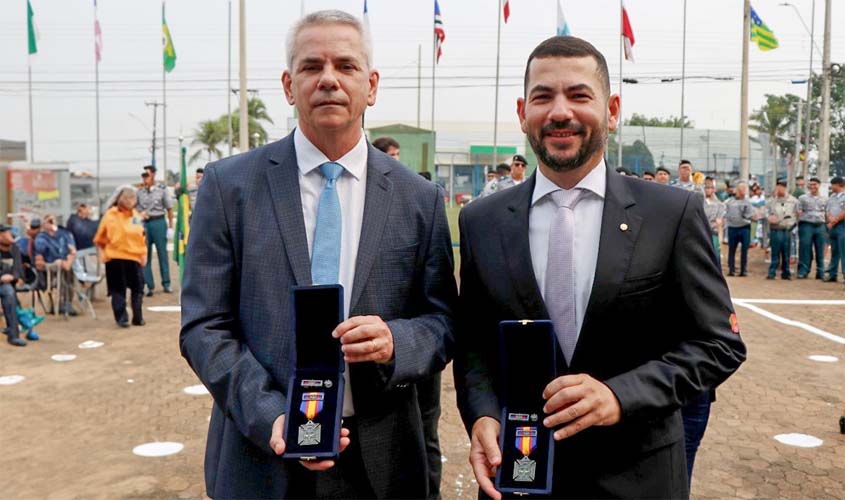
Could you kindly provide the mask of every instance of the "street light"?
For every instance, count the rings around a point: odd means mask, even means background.
[[[809,153],[811,132],[811,111],[812,91],[813,57],[813,47],[818,48],[815,43],[814,34],[815,0],[812,3],[811,27],[808,28],[796,6],[788,2],[784,2],[778,5],[792,7],[805,29],[809,34],[811,43],[807,84],[806,113],[805,142],[805,161],[802,173],[805,178],[808,176]],[[794,159],[797,161],[798,157]]]

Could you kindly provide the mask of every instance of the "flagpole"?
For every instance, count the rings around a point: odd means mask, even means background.
[[[619,92],[618,92],[620,100],[619,111],[619,120],[617,128],[618,156],[617,154],[617,167],[622,167],[622,151],[623,147],[622,142],[622,131],[623,127],[622,108],[622,93],[623,63],[624,57],[623,53],[624,37],[624,29],[623,2],[620,0],[620,31],[619,60],[620,64],[619,71]]]
[[[742,65],[741,73],[740,134],[740,179],[744,181],[748,180],[749,172],[749,150],[748,127],[748,70],[750,27],[750,0],[744,0],[743,17]]]
[[[682,64],[681,87],[681,100],[680,123],[681,127],[680,132],[680,159],[684,159],[684,127],[685,121],[684,117],[685,101],[685,57],[686,53],[685,46],[686,48],[687,10],[687,0],[684,0],[683,9],[683,25],[682,48]]]
[[[421,127],[421,70],[421,44],[418,44],[418,75],[417,81],[418,85],[417,90],[417,119],[416,123],[417,129]]]
[[[227,120],[228,156],[232,156],[233,138],[232,123],[231,100],[232,89],[231,84],[231,70],[232,66],[231,47],[232,15],[232,4],[231,0],[228,0],[228,36],[227,40],[228,44],[227,58],[228,56],[227,77],[227,87],[226,91],[227,97]]]
[[[95,91],[96,127],[96,191],[98,212],[101,216],[101,196],[100,187],[101,165],[100,120],[100,104],[99,81],[99,57],[95,54]],[[96,4],[95,6],[95,19],[96,17]],[[95,46],[97,42],[95,39]]]
[[[809,70],[807,84],[806,115],[805,148],[805,158],[802,173],[806,180],[808,177],[809,151],[811,140],[811,112],[813,65],[814,34],[815,6],[815,0],[813,0],[812,5],[811,25],[810,34],[810,49]]]
[[[163,170],[163,177],[166,182],[167,166],[167,105],[166,82],[166,68],[164,62],[164,57],[162,57],[162,72],[163,94],[163,143],[162,148]],[[165,1],[162,0],[162,11],[165,12]]]
[[[498,162],[498,152],[497,148],[498,130],[498,104],[499,88],[500,66],[500,40],[502,15],[502,0],[498,0],[497,13],[497,42],[496,65],[496,69],[494,97],[493,150],[493,159],[491,167],[495,169]]]
[[[28,78],[29,100],[29,128],[30,150],[30,164],[35,162],[34,150],[33,117],[32,83],[31,70],[31,60],[28,63]],[[28,57],[31,59],[31,56]]]
[[[435,30],[436,28],[436,21],[433,21],[433,28],[432,33],[433,37],[432,72],[431,110],[431,130],[434,134],[435,126],[435,74],[437,59],[437,34]],[[437,19],[433,15],[433,19]],[[436,151],[436,144],[435,149]]]
[[[245,19],[246,13],[245,0],[239,0],[239,102],[240,106],[239,119],[239,149],[242,153],[250,150],[248,125],[248,115],[246,63],[246,24]]]

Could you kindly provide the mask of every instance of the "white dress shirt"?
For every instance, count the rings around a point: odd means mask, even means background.
[[[348,319],[359,243],[362,228],[366,189],[366,172],[368,153],[366,138],[362,130],[360,140],[352,149],[334,162],[342,165],[344,169],[336,184],[341,209],[342,229],[339,274],[339,282],[343,287],[344,310],[343,317]],[[318,167],[330,160],[306,138],[298,127],[294,133],[294,144],[299,172],[299,184],[309,255],[312,251],[320,195],[326,181]],[[354,414],[348,366],[345,372],[346,388],[343,409],[343,416],[350,416]]]
[[[573,189],[579,188],[585,191],[574,208],[574,232],[575,236],[573,262],[575,273],[575,291],[576,331],[580,334],[595,275],[599,246],[606,185],[606,167],[603,159]],[[529,237],[530,251],[534,272],[538,286],[545,299],[545,282],[551,224],[558,208],[549,194],[562,189],[544,176],[539,167],[536,171],[536,179],[529,216]]]

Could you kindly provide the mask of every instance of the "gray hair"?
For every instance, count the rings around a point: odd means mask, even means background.
[[[296,48],[296,40],[303,29],[312,26],[326,24],[341,24],[351,26],[361,35],[368,69],[372,67],[373,53],[373,46],[371,36],[369,32],[358,18],[340,10],[322,10],[310,13],[302,17],[296,21],[287,34],[286,41],[287,69],[292,72],[293,61]]]
[[[126,184],[117,187],[108,200],[106,206],[110,208],[117,206],[119,200],[123,197],[130,194],[137,197],[137,190],[131,185]]]

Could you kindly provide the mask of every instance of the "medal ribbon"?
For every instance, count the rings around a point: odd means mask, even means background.
[[[303,393],[302,400],[300,407],[301,412],[303,413],[308,420],[313,420],[323,408],[323,394],[318,392],[311,392],[309,393]]]
[[[537,430],[533,427],[525,426],[523,427],[517,427],[516,432],[516,446],[525,457],[529,456],[537,446]]]

